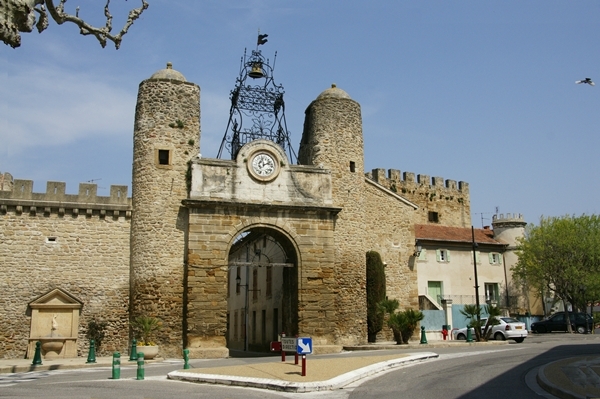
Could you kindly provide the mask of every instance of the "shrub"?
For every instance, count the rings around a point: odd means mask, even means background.
[[[108,324],[107,322],[99,322],[94,319],[88,323],[88,329],[85,337],[89,340],[94,340],[96,351],[100,351],[101,344],[105,336],[105,330]]]
[[[156,331],[160,330],[161,326],[160,320],[156,318],[147,316],[137,316],[131,323],[133,329],[136,337],[141,337],[136,344],[139,346],[151,346],[156,345],[152,339]]]
[[[379,307],[383,312],[389,314],[387,325],[392,329],[395,340],[397,344],[406,344],[417,328],[418,324],[424,317],[423,313],[417,310],[407,309],[403,311],[395,312],[399,305],[398,300],[385,300],[380,302]]]

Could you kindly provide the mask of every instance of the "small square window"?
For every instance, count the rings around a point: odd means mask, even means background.
[[[56,243],[57,241],[57,237],[53,236],[49,237],[46,238],[46,243]]]
[[[489,263],[493,265],[498,265],[502,264],[502,260],[501,255],[500,253],[490,253],[489,256]]]
[[[170,164],[169,159],[169,150],[158,150],[158,161],[159,165],[168,165]]]
[[[428,221],[434,223],[438,223],[439,221],[439,217],[438,212],[434,212],[430,211],[429,213],[428,211]]]
[[[444,263],[448,263],[450,260],[450,254],[448,250],[444,249],[438,249],[436,252],[436,257],[438,262]]]
[[[350,172],[354,173],[355,171],[355,163],[354,161],[350,161]]]

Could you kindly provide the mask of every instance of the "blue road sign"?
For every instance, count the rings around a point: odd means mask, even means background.
[[[303,338],[297,338],[297,353],[300,354],[311,354],[313,345],[312,342],[312,338],[309,338],[305,337]]]

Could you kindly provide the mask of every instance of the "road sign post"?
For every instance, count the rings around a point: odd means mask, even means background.
[[[298,338],[297,341],[297,348],[295,349],[297,353],[301,355],[312,354],[312,338],[302,337],[304,338]]]
[[[290,338],[282,337],[281,340],[281,344],[282,362],[285,362],[285,352],[296,352],[297,344],[297,338]]]
[[[306,376],[306,355],[302,355],[302,371],[301,376]]]

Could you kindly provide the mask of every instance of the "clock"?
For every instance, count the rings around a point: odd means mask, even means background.
[[[272,179],[276,177],[278,170],[278,164],[275,157],[269,153],[261,151],[256,153],[251,159],[249,169],[252,175],[256,178],[263,181],[267,181]]]

